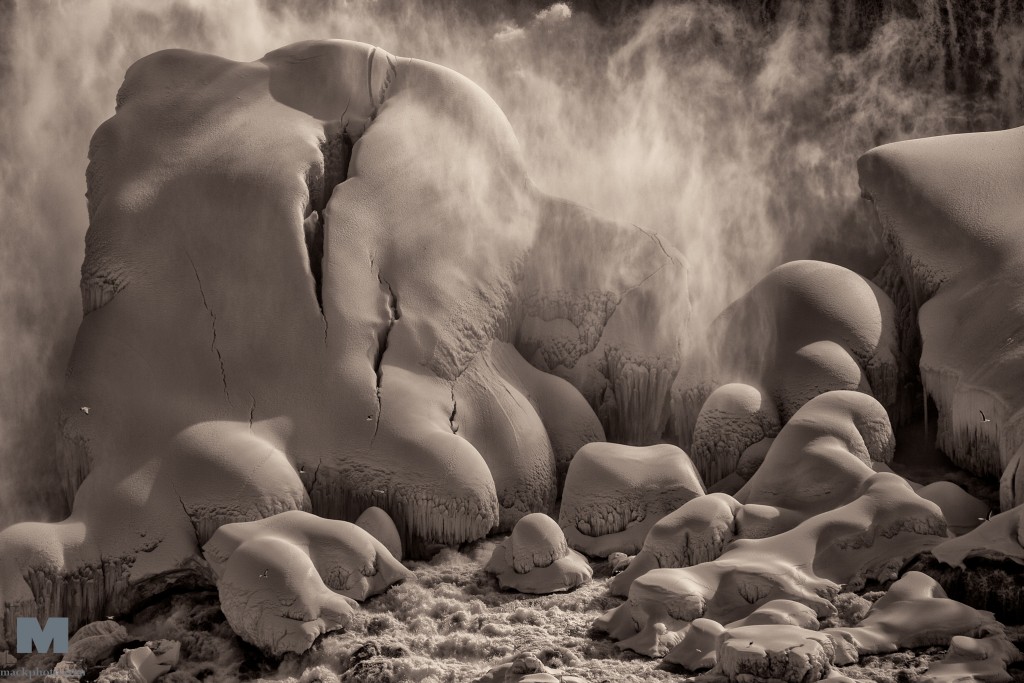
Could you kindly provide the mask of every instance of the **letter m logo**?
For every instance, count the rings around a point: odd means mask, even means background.
[[[40,626],[38,619],[31,617],[17,617],[17,653],[22,654],[30,653],[34,650],[41,653],[49,652],[52,646],[54,653],[67,653],[69,644],[69,619],[65,617],[51,617],[47,619],[45,628]]]

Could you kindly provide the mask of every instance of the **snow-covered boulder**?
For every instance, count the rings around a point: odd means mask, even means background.
[[[989,612],[981,611],[959,602],[949,599],[936,581],[923,573],[910,571],[893,584],[885,594],[874,603],[863,619],[855,626],[844,628],[831,628],[824,630],[836,643],[836,664],[850,664],[867,655],[888,653],[903,649],[946,645],[953,636],[962,635],[974,637],[1004,634],[1004,629]]]
[[[87,181],[89,225],[82,268],[83,320],[75,340],[59,417],[59,465],[72,515],[58,524],[25,523],[0,532],[1,641],[11,641],[15,617],[62,613],[75,625],[127,610],[169,585],[202,575],[198,551],[220,526],[298,509],[350,522],[372,506],[393,518],[407,556],[423,555],[438,544],[460,544],[512,526],[529,512],[552,509],[562,472],[581,445],[606,437],[651,443],[664,429],[689,308],[684,260],[653,233],[604,220],[579,206],[542,194],[530,180],[515,135],[501,110],[478,86],[446,68],[351,41],[316,41],[287,46],[248,64],[182,50],[164,50],[130,67],[117,98],[117,111],[93,136]]]
[[[563,674],[554,669],[547,667],[535,655],[527,653],[520,653],[508,660],[493,667],[481,677],[474,679],[474,683],[588,683],[585,679],[575,676]]]
[[[180,644],[176,641],[159,640],[147,642],[144,646],[127,650],[121,656],[118,661],[103,670],[96,679],[100,682],[119,683],[126,681],[133,683],[152,683],[175,667],[180,659]]]
[[[686,502],[704,493],[702,482],[687,454],[671,444],[637,447],[608,443],[592,443],[581,448],[572,461],[566,479],[559,516],[559,521],[570,546],[590,556],[606,557],[613,552],[635,553],[640,548],[647,533],[657,521]]]
[[[951,532],[957,535],[961,535],[977,527],[988,519],[992,511],[988,504],[967,492],[955,483],[948,481],[937,481],[916,489],[919,496],[935,503],[942,511]]]
[[[590,580],[593,574],[592,568],[585,557],[568,546],[562,530],[552,518],[542,513],[535,513],[525,516],[517,523],[509,537],[496,546],[486,568],[489,573],[496,574],[500,587],[513,589],[523,593],[544,594],[571,590]]]
[[[731,383],[742,383],[758,388],[773,403],[783,424],[812,397],[833,390],[858,390],[877,398],[895,422],[903,419],[897,393],[905,373],[895,325],[895,311],[891,299],[873,282],[839,265],[807,260],[788,262],[772,270],[746,294],[732,304],[712,323],[706,344],[709,350],[693,373],[680,373],[673,390],[673,414],[675,430],[683,448],[696,451],[698,417],[710,389]]]
[[[388,514],[380,508],[373,506],[368,508],[356,519],[355,524],[364,530],[385,546],[392,556],[398,560],[402,560],[402,551],[401,538],[394,522]]]
[[[1024,444],[1024,355],[1020,330],[1024,316],[1024,237],[1018,220],[1022,207],[1024,127],[1005,131],[943,136],[887,144],[867,152],[858,162],[861,188],[870,205],[902,288],[914,304],[921,343],[920,370],[924,389],[939,410],[937,445],[957,464],[979,475],[998,476],[1004,472]],[[1004,510],[1022,502],[1022,489],[1009,489],[1001,502]]]
[[[808,683],[822,679],[828,674],[835,655],[835,645],[828,636],[817,631],[790,625],[756,625],[728,629],[726,634],[717,645],[718,671],[733,683],[755,680],[782,681],[788,683]]]
[[[724,496],[702,509],[703,498],[688,504],[638,557],[615,581],[625,584],[630,578],[627,602],[599,618],[594,627],[610,634],[621,647],[656,655],[672,637],[701,616],[724,624],[743,618],[765,602],[784,598],[804,604],[822,618],[835,612],[832,600],[842,585],[854,590],[868,581],[891,581],[911,558],[947,538],[946,522],[937,505],[918,496],[900,476],[874,471],[868,463],[891,452],[891,431],[885,411],[873,398],[856,392],[829,392],[808,402],[780,432],[760,469],[734,499]],[[699,553],[714,553],[721,544],[723,548],[719,557],[688,566],[682,562],[704,559]],[[649,568],[664,558],[680,564],[674,567]],[[645,568],[642,557],[651,558]]]
[[[717,558],[734,539],[759,539],[787,532],[815,515],[852,502],[866,490],[874,465],[890,461],[896,444],[886,412],[878,402],[861,392],[837,391],[818,396],[803,406],[771,443],[763,463],[734,497],[717,492],[692,500],[658,521],[650,530],[639,553],[626,570],[611,580],[611,593],[626,596],[633,581],[651,569],[687,567]],[[875,492],[890,488],[903,498],[903,479],[889,474],[870,485]],[[899,525],[892,510],[873,513],[879,523]],[[928,529],[939,527],[943,522],[932,518],[933,508],[923,514]]]
[[[960,635],[951,639],[947,653],[940,661],[932,663],[927,671],[921,678],[922,683],[956,683],[964,681],[979,681],[985,683],[1007,683],[1015,679],[1007,670],[1008,665],[1022,661],[1024,656],[1012,641],[1002,635],[996,635],[978,638]]]
[[[966,534],[945,541],[932,549],[932,553],[939,561],[954,567],[964,567],[968,558],[980,558],[997,561],[1008,561],[1024,566],[1024,504],[991,517]]]
[[[705,485],[709,487],[737,470],[739,461],[747,449],[762,441],[776,436],[780,428],[780,421],[774,401],[756,388],[745,384],[727,384],[713,391],[702,407],[695,424],[691,457]]]
[[[344,521],[323,519],[301,511],[290,511],[260,520],[223,525],[204,547],[204,554],[214,573],[223,612],[236,633],[244,639],[277,655],[289,651],[304,652],[320,634],[347,626],[357,602],[386,590],[390,585],[413,576],[383,545],[360,527]]]

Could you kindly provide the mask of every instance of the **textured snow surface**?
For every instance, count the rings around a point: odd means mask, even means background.
[[[1010,130],[919,139],[881,146],[863,155],[858,163],[861,187],[871,204],[886,247],[914,304],[921,335],[921,376],[925,389],[939,410],[938,445],[956,464],[981,475],[1001,475],[1024,442],[1024,385],[1019,381],[1024,364],[1024,261],[1024,237],[1019,226],[1024,178],[1024,127]],[[1002,502],[1004,510],[1021,503],[1022,488],[1007,489]]]
[[[704,493],[703,484],[692,462],[685,452],[670,444],[636,447],[607,443],[591,443],[580,449],[570,465],[562,495],[559,520],[570,546],[588,555],[606,557],[613,552],[634,553],[639,550],[648,531],[660,519],[686,502]]]
[[[523,518],[517,523],[509,537],[496,547],[486,568],[488,572],[497,575],[500,587],[513,589],[524,593],[545,594],[573,589],[590,580],[593,574],[591,566],[583,555],[569,548],[562,530],[552,518],[542,513],[533,513]]]
[[[369,507],[382,508],[395,523],[405,556],[424,556],[440,544],[460,544],[512,526],[530,512],[550,512],[573,453],[594,440],[654,441],[664,430],[689,307],[684,261],[654,234],[609,221],[538,191],[527,175],[513,130],[495,103],[473,83],[446,68],[351,41],[295,43],[248,64],[176,49],[153,54],[130,67],[117,99],[117,113],[97,130],[91,145],[88,185],[89,228],[82,271],[83,319],[70,362],[59,421],[60,467],[72,513],[62,524],[19,524],[0,533],[1,640],[11,640],[17,615],[63,614],[76,625],[127,610],[169,585],[197,580],[199,549],[222,524],[251,521],[294,509],[352,522]]]

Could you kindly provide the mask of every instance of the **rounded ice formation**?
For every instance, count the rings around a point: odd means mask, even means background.
[[[711,354],[699,378],[680,374],[673,390],[674,427],[684,449],[696,444],[695,425],[708,388],[738,382],[760,387],[775,404],[783,424],[812,397],[832,390],[859,390],[874,396],[897,422],[903,417],[897,394],[904,371],[899,348],[893,302],[878,286],[861,276],[838,265],[807,260],[788,262],[772,270],[746,294],[729,306],[712,324],[707,344]]]
[[[863,194],[870,203],[897,277],[894,285],[912,305],[916,319],[903,322],[905,327],[921,329],[920,372],[926,394],[933,400],[939,412],[937,445],[954,463],[979,475],[999,476],[1024,443],[1024,357],[1020,330],[1024,315],[1024,235],[1019,228],[1024,170],[1019,158],[1024,145],[1024,127],[1005,131],[952,135],[893,143],[872,149],[857,162]],[[1022,503],[1022,488],[1002,500],[1003,510]]]
[[[783,427],[760,468],[734,499],[723,495],[712,504],[712,494],[684,505],[662,528],[649,534],[651,542],[613,582],[628,586],[628,601],[597,620],[595,628],[609,633],[621,647],[647,654],[659,654],[678,632],[701,616],[723,623],[742,619],[766,601],[784,599],[802,603],[824,618],[836,611],[831,601],[842,584],[852,591],[870,581],[893,580],[908,560],[946,538],[946,523],[937,505],[918,496],[900,476],[871,469],[870,462],[892,456],[892,433],[885,410],[873,398],[857,392],[830,392],[812,399]],[[695,553],[716,553],[721,546],[721,555],[694,565],[662,568],[659,561],[681,562],[704,559]]]
[[[530,180],[514,133],[500,109],[478,86],[446,68],[347,40],[290,45],[249,64],[181,50],[160,51],[132,65],[117,98],[117,113],[93,135],[87,181],[90,222],[81,279],[84,315],[70,361],[59,423],[59,467],[73,512],[60,524],[21,524],[0,532],[0,602],[5,612],[0,640],[10,641],[16,616],[68,615],[73,625],[119,613],[194,571],[199,549],[219,526],[297,509],[348,521],[375,505],[393,518],[407,555],[509,529],[526,513],[552,508],[559,476],[580,446],[606,437],[651,443],[663,432],[689,306],[684,259],[654,234],[603,219],[575,205],[543,195]]]
[[[754,387],[743,384],[726,384],[714,390],[704,403],[698,415],[694,429],[691,457],[696,468],[706,486],[711,486],[736,470],[740,459],[745,450],[757,443],[776,436],[780,428],[780,420],[773,400]]]
[[[234,631],[244,639],[277,655],[290,651],[303,653],[320,634],[347,626],[357,601],[362,601],[413,575],[382,544],[361,528],[348,522],[323,519],[302,511],[290,511],[256,521],[228,524],[219,528],[203,549],[215,577],[222,609]]]
[[[355,524],[364,530],[385,546],[391,555],[398,560],[402,560],[402,552],[401,539],[393,520],[384,510],[374,506],[366,509],[357,519]]]
[[[773,625],[769,626],[747,626],[729,629],[717,646],[718,669],[731,683],[752,681],[782,681],[794,683],[808,683],[824,678],[829,671],[835,655],[835,645],[827,635],[808,629],[790,625]]]
[[[581,448],[572,461],[566,479],[559,516],[559,521],[570,546],[590,556],[606,557],[613,552],[632,554],[639,550],[647,533],[658,520],[687,501],[704,493],[703,486],[693,464],[685,452],[671,444],[637,447],[608,443],[592,443]]]
[[[955,483],[947,481],[937,481],[916,489],[919,496],[935,503],[942,511],[951,532],[957,535],[961,535],[975,528],[988,519],[991,510],[988,504],[968,493]]]
[[[509,537],[496,546],[486,568],[488,572],[496,575],[501,588],[510,588],[523,593],[542,594],[571,590],[590,580],[593,574],[592,568],[584,556],[569,548],[562,530],[552,518],[542,513],[534,513],[524,517],[517,523]]]

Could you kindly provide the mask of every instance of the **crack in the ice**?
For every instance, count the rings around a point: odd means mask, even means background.
[[[449,418],[449,422],[452,433],[457,434],[459,430],[459,426],[456,424],[457,414],[457,401],[455,395],[454,381],[451,388],[452,409]]]
[[[201,550],[203,545],[200,541],[200,535],[199,528],[189,512],[182,498],[173,485],[172,486],[172,491],[173,489],[178,500],[185,515],[193,529],[194,534],[197,547]]]
[[[250,392],[251,405],[249,415],[249,429],[251,432],[253,428],[254,418],[256,407],[256,401],[254,396]]]
[[[210,317],[212,334],[211,349],[216,355],[219,363],[221,377],[225,396],[229,404],[231,403],[225,365],[223,357],[217,345],[217,329],[216,327],[217,319],[213,309],[209,306],[198,270],[190,254],[186,252],[187,257],[193,270],[200,292],[203,305]]]
[[[318,463],[314,471],[308,491],[311,494],[315,487],[317,483],[319,470],[322,464],[322,457],[318,462]]]
[[[383,359],[389,345],[389,338],[395,323],[400,319],[401,315],[397,296],[388,280],[378,271],[377,276],[379,283],[387,287],[388,322],[386,327],[380,332],[373,366],[376,379],[376,390],[377,412],[371,446],[378,433],[382,411],[382,398],[381,394],[383,377]]]

